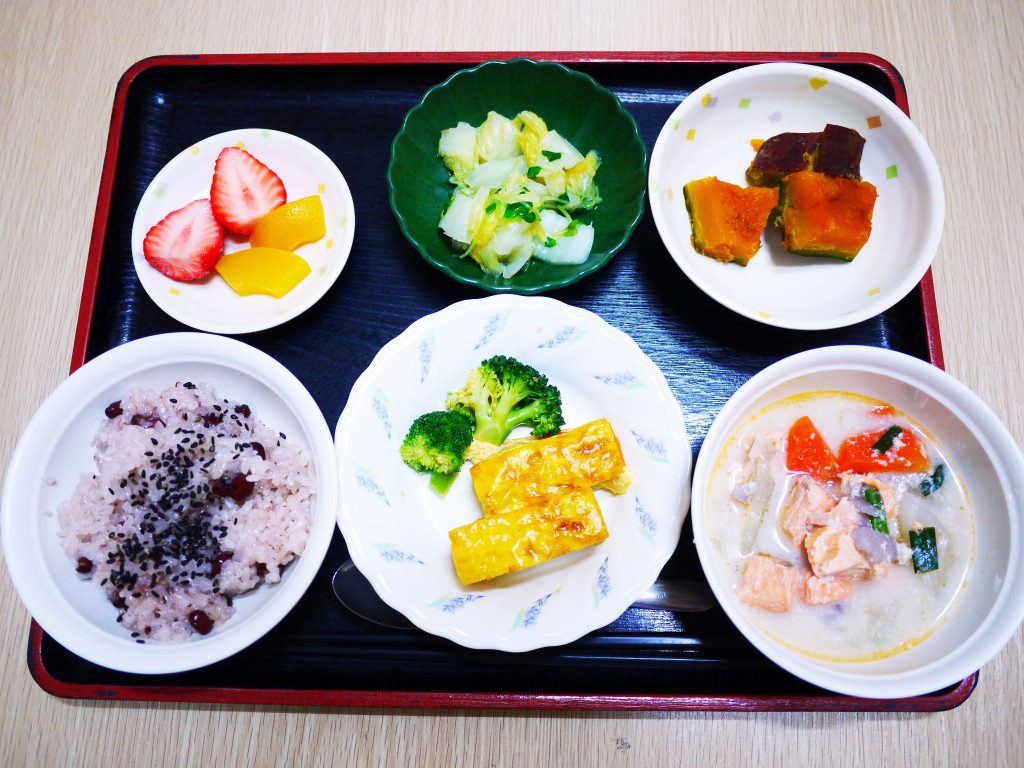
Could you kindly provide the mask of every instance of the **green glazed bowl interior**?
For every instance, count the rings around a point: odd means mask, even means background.
[[[445,82],[429,90],[420,103],[409,112],[394,142],[387,175],[392,209],[405,236],[429,263],[460,282],[478,286],[486,291],[536,294],[572,283],[604,266],[626,243],[643,213],[646,187],[646,152],[635,121],[614,95],[588,76],[558,64],[521,59],[504,62],[491,61],[454,74]],[[593,248],[587,261],[579,265],[552,265],[531,259],[524,269],[510,279],[487,274],[470,257],[460,258],[438,227],[443,208],[454,189],[437,150],[441,131],[463,121],[479,127],[491,109],[511,119],[522,110],[533,111],[583,153],[595,149],[601,160],[596,179],[602,201],[590,216],[596,232]]]

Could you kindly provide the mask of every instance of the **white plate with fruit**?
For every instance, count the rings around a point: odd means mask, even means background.
[[[209,137],[179,153],[156,175],[143,195],[134,220],[131,239],[133,260],[140,282],[152,300],[171,317],[193,328],[216,333],[239,334],[258,331],[284,323],[305,311],[325,294],[345,267],[353,240],[355,213],[351,194],[341,171],[322,151],[301,138],[279,131],[255,128],[234,130]]]

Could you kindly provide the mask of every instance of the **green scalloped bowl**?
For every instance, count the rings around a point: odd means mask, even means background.
[[[454,73],[447,81],[429,90],[409,113],[393,143],[387,175],[392,210],[405,237],[430,264],[460,282],[477,286],[486,291],[536,294],[570,284],[602,268],[628,241],[643,213],[646,188],[646,150],[633,117],[624,109],[617,97],[588,76],[558,64],[518,59],[505,62],[493,61]],[[579,265],[551,265],[532,259],[520,273],[508,279],[487,274],[471,258],[459,258],[438,226],[443,208],[452,193],[449,174],[437,152],[441,131],[463,121],[479,126],[491,109],[511,118],[525,109],[535,112],[583,153],[596,149],[602,161],[596,178],[602,200],[591,216],[595,229],[594,247],[587,261]]]

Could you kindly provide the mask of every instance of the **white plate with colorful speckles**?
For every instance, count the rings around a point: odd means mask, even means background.
[[[547,298],[504,295],[460,302],[419,320],[383,348],[353,387],[335,433],[342,495],[337,518],[352,560],[382,598],[420,628],[467,647],[519,651],[564,644],[613,621],[650,587],[676,548],[689,503],[691,456],[682,410],[659,369],[628,336],[590,312]],[[607,417],[618,437],[634,482],[624,495],[596,492],[610,535],[600,544],[488,582],[463,587],[454,570],[448,531],[483,517],[467,466],[443,499],[429,487],[429,477],[405,466],[398,450],[413,419],[426,412],[443,409],[447,392],[463,387],[469,372],[485,359],[498,354],[514,357],[542,372],[561,390],[566,429]],[[529,435],[523,426],[511,436]]]
[[[340,170],[320,149],[295,135],[267,129],[248,128],[212,135],[179,153],[154,178],[141,198],[134,220],[131,241],[134,266],[147,295],[168,315],[190,327],[215,333],[242,334],[267,329],[293,319],[317,302],[340,275],[351,251],[355,222],[354,206],[350,190]],[[310,264],[311,274],[280,300],[267,295],[240,296],[215,272],[195,282],[180,282],[168,278],[147,263],[143,254],[143,241],[149,229],[170,213],[196,199],[209,198],[215,162],[222,149],[231,146],[241,146],[281,177],[289,201],[318,193],[324,207],[326,234],[321,240],[300,246],[295,252]],[[248,239],[225,231],[224,248],[226,254],[250,247]]]
[[[944,219],[943,186],[935,160],[922,135],[898,107],[868,85],[833,70],[797,63],[769,63],[739,69],[717,78],[692,92],[674,111],[660,133],[652,153],[649,176],[650,205],[663,242],[677,264],[694,284],[721,304],[753,320],[780,327],[810,330],[842,327],[866,320],[890,308],[914,288],[927,271],[937,250]],[[870,239],[852,263],[793,255],[784,250],[777,227],[769,226],[762,238],[762,248],[746,267],[721,263],[697,253],[691,243],[691,227],[682,192],[685,183],[710,176],[746,187],[745,172],[755,154],[751,142],[786,132],[819,132],[829,123],[852,128],[866,138],[860,174],[878,189]]]

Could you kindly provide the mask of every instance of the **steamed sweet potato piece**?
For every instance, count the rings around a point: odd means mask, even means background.
[[[857,131],[839,125],[827,124],[821,135],[814,169],[826,174],[860,181],[860,166],[865,140]]]
[[[783,177],[794,172],[812,169],[821,133],[782,133],[765,140],[762,144],[746,173],[748,182],[753,186],[764,187],[777,186]]]

